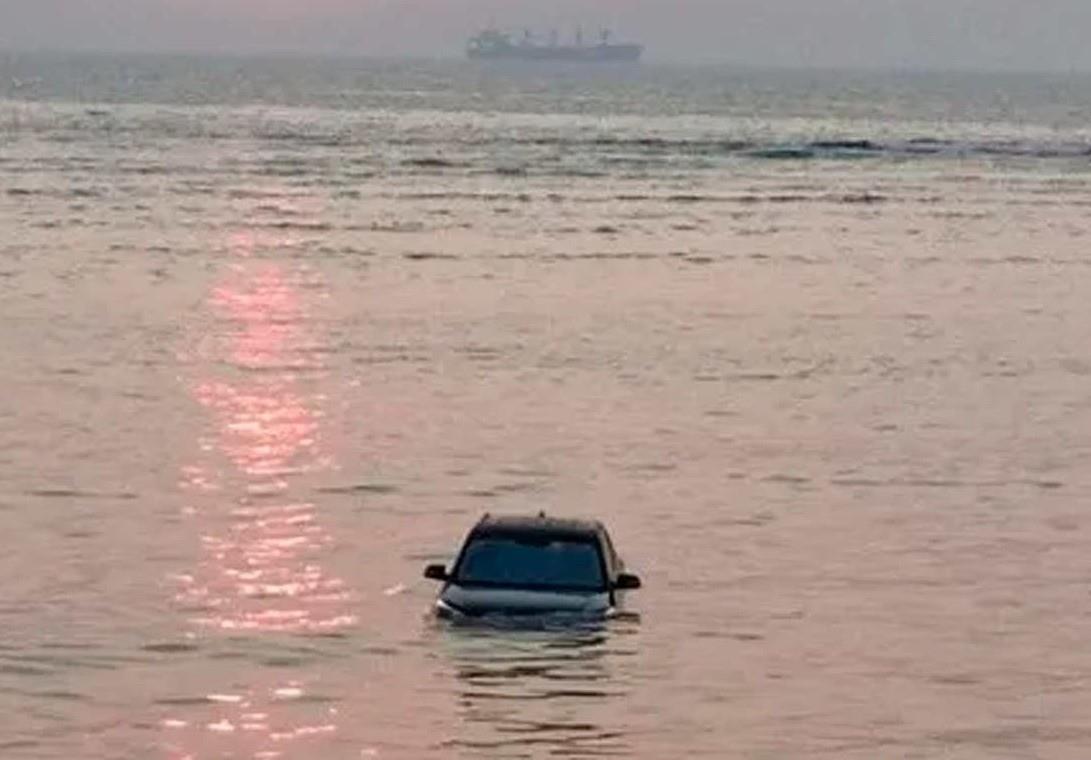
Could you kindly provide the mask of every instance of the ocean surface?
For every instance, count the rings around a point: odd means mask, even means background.
[[[0,54],[0,758],[65,759],[619,758],[1086,760],[1091,734],[1091,77],[758,72],[708,68],[493,68],[460,63],[51,56]],[[597,626],[445,628],[428,615],[437,588],[420,577],[426,562],[447,560],[484,511],[599,516],[643,584],[629,615]]]

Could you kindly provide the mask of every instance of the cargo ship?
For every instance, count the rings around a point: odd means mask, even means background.
[[[546,43],[537,42],[530,30],[526,30],[518,42],[513,41],[511,35],[495,29],[486,29],[469,40],[466,49],[468,57],[472,59],[532,61],[615,62],[637,62],[643,53],[643,46],[635,43],[611,43],[609,30],[603,30],[596,44],[584,44],[582,32],[577,30],[573,44],[559,44],[557,32],[553,32]]]

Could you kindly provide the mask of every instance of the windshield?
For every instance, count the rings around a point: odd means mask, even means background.
[[[560,539],[530,540],[498,536],[474,538],[465,550],[459,565],[457,579],[458,583],[530,588],[601,591],[605,585],[597,546],[592,543]]]

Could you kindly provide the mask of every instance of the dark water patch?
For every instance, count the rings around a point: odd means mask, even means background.
[[[255,225],[260,228],[288,231],[296,230],[300,231],[325,232],[334,229],[329,223],[321,222],[308,222],[283,220],[281,221],[271,222]]]
[[[132,174],[140,176],[154,176],[170,174],[178,171],[177,168],[163,165],[138,165],[134,166],[126,166],[118,168],[118,172],[122,174]]]
[[[484,361],[492,361],[500,358],[504,354],[501,349],[485,346],[464,346],[455,349],[457,353],[463,354],[473,360]]]
[[[706,265],[714,263],[715,259],[709,256],[685,256],[683,260],[689,264]]]
[[[85,652],[100,650],[100,648],[97,644],[81,642],[61,642],[54,641],[42,643],[39,648],[43,650],[50,651]],[[3,647],[0,647],[0,651],[2,651]]]
[[[55,690],[33,691],[28,690],[19,692],[22,696],[49,701],[72,702],[89,702],[93,699],[85,694],[64,690]]]
[[[809,202],[815,200],[812,196],[798,193],[775,193],[766,195],[754,194],[745,194],[737,196],[731,199],[726,199],[742,204],[758,204],[762,203],[777,204],[788,204]]]
[[[348,225],[343,228],[344,230],[358,232],[395,233],[415,233],[424,231],[426,228],[422,222],[373,222],[367,225]]]
[[[906,264],[913,267],[922,267],[942,263],[943,259],[937,256],[921,256],[919,257],[907,257],[905,260]]]
[[[170,707],[192,707],[219,704],[230,701],[235,702],[235,699],[228,700],[217,695],[200,695],[198,696],[181,696],[156,698],[152,700],[152,704]]]
[[[1067,358],[1060,360],[1059,365],[1065,372],[1080,376],[1091,376],[1091,363],[1078,359]]]
[[[825,151],[849,151],[878,152],[884,150],[884,147],[868,139],[842,139],[840,140],[818,140],[811,142],[809,147],[816,150]]]
[[[592,689],[555,689],[529,693],[525,692],[505,694],[501,693],[470,691],[465,692],[464,697],[469,698],[487,700],[526,702],[548,701],[562,699],[577,699],[600,700],[607,698],[625,696],[620,692]],[[572,680],[588,680],[586,676],[576,676]]]
[[[419,158],[404,159],[401,163],[404,166],[419,168],[443,169],[452,168],[464,168],[470,165],[466,163],[454,161],[437,157],[423,157]]]
[[[1022,255],[1013,255],[1004,257],[976,257],[969,259],[969,263],[980,266],[992,266],[1012,264],[1017,265],[1030,265],[1042,263],[1041,259],[1035,257]]]
[[[542,173],[549,176],[564,178],[580,178],[589,179],[604,178],[610,176],[610,173],[606,171],[584,168],[568,167],[544,172]]]
[[[801,160],[814,158],[817,154],[815,150],[803,147],[769,147],[748,151],[744,154],[750,158],[773,160]]]
[[[463,492],[463,495],[473,498],[490,499],[499,497],[501,495],[498,491],[491,489],[470,489]]]
[[[641,472],[664,473],[676,471],[678,467],[676,463],[670,462],[648,462],[627,466],[625,469],[636,472]]]
[[[138,494],[131,492],[100,492],[75,489],[55,488],[44,488],[40,489],[33,489],[26,492],[27,495],[40,498],[61,499],[109,499],[132,500],[138,498]]]
[[[1091,146],[1082,141],[988,140],[958,142],[939,138],[925,136],[904,140],[880,141],[868,138],[823,138],[793,142],[672,138],[658,137],[608,137],[586,140],[558,137],[543,137],[506,141],[505,144],[557,148],[562,155],[576,152],[594,154],[606,151],[608,161],[646,161],[677,156],[710,158],[736,156],[748,159],[774,160],[849,159],[875,157],[904,158],[946,156],[954,157],[979,156],[1005,156],[1047,159],[1084,157],[1091,154]]]
[[[784,261],[807,266],[814,266],[828,264],[828,260],[816,257],[813,257],[802,254],[789,254],[784,257]],[[834,316],[826,315],[826,318],[841,318],[838,316]],[[822,318],[822,315],[809,315],[815,318]]]
[[[258,376],[273,376],[294,379],[299,377],[321,375],[327,371],[325,367],[305,358],[294,362],[289,361],[274,363],[269,363],[259,359],[247,360],[233,360],[225,361],[226,365],[251,375]]]
[[[669,203],[688,204],[707,202],[722,202],[723,198],[719,196],[715,196],[698,194],[683,194],[675,194],[666,196],[662,200]]]
[[[969,686],[978,684],[982,682],[981,677],[969,674],[944,674],[933,676],[927,679],[933,683],[945,686]]]
[[[422,364],[431,361],[430,357],[423,355],[417,355],[406,352],[407,353],[382,353],[361,357],[355,357],[352,362],[356,364],[371,365],[406,363],[411,363]]]
[[[643,252],[593,252],[577,254],[559,253],[547,257],[554,260],[641,260],[646,260],[658,258],[659,254]]]
[[[38,740],[19,739],[6,741],[0,740],[0,751],[30,750],[38,748],[42,745]]]
[[[978,221],[992,218],[993,214],[989,212],[977,212],[953,210],[943,210],[929,213],[928,216],[935,219],[958,220],[965,220]]]
[[[73,134],[69,134],[58,132],[54,132],[47,135],[44,139],[48,142],[60,145],[71,145],[85,138]]]
[[[878,142],[864,139],[818,140],[795,146],[765,146],[747,153],[749,157],[770,158],[846,158],[870,156],[882,156],[901,158],[949,156],[953,158],[972,157],[999,157],[1047,159],[1063,159],[1082,158],[1091,155],[1091,146],[1081,141],[987,140],[959,142],[929,137],[921,137],[903,141]]]
[[[739,634],[728,634],[728,638],[734,641],[750,642],[757,641],[765,641],[765,637],[759,634],[748,634],[748,632],[739,632]]]
[[[289,656],[282,655],[261,658],[257,661],[264,667],[275,668],[298,668],[309,664],[313,662],[313,658],[298,656]]]
[[[187,642],[164,642],[160,643],[151,643],[140,646],[141,651],[159,654],[179,654],[190,653],[198,651],[200,647],[195,644]]]
[[[762,479],[762,482],[771,483],[776,483],[792,485],[803,485],[811,482],[811,479],[807,477],[776,473],[768,476]]]
[[[505,495],[523,493],[537,491],[541,489],[541,483],[533,481],[521,481],[523,482],[505,483],[496,485],[488,488],[470,489],[464,492],[466,495],[478,498],[494,498]]]
[[[951,478],[903,478],[877,479],[861,477],[836,477],[829,480],[830,485],[849,487],[878,488],[960,489],[969,488],[1002,488],[1017,484],[1027,485],[1048,490],[1064,487],[1060,481],[1016,480],[966,480]]]
[[[312,172],[308,166],[292,166],[272,165],[261,167],[252,172],[254,176],[278,178],[297,178],[306,176]]]
[[[503,483],[493,486],[493,491],[504,494],[516,494],[525,493],[529,491],[538,491],[541,486],[540,483],[533,481],[525,481],[516,483]]]
[[[606,224],[593,227],[592,232],[596,234],[611,235],[619,234],[622,231],[617,227]]]
[[[526,176],[528,173],[528,168],[521,166],[498,166],[492,171],[499,176],[518,177]]]
[[[905,144],[911,148],[923,152],[939,151],[954,145],[953,141],[931,137],[918,137],[909,139]]]
[[[12,187],[7,190],[7,194],[10,196],[21,197],[28,197],[42,194],[42,192],[38,190],[33,190],[28,188],[18,187]]]
[[[728,525],[743,527],[763,527],[771,523],[776,521],[776,517],[772,512],[764,511],[760,511],[747,516],[729,518],[724,522]]]
[[[398,487],[389,484],[373,483],[360,483],[340,486],[327,486],[316,488],[317,492],[325,494],[341,495],[360,494],[364,493],[378,495],[385,495],[397,493],[399,491]]]
[[[430,252],[409,252],[403,254],[403,258],[413,261],[444,260],[456,260],[460,257],[454,254]]]
[[[255,188],[237,188],[228,191],[227,196],[232,199],[241,200],[266,199],[298,199],[306,196],[307,193],[300,191],[292,191],[278,188],[274,190]]]
[[[167,187],[166,191],[173,195],[188,198],[192,196],[200,196],[205,199],[217,197],[221,189],[213,184],[192,182],[178,182]],[[206,208],[190,204],[180,204],[178,209],[191,213],[203,213]],[[126,194],[141,192],[135,189],[125,190]],[[151,210],[146,207],[141,210]]]
[[[323,255],[332,256],[340,256],[340,255],[352,257],[373,257],[377,255],[377,251],[370,249],[356,248],[352,246],[343,246],[339,247],[324,245],[317,248],[317,252]]]
[[[598,146],[609,147],[630,146],[661,151],[675,150],[679,149],[703,152],[714,150],[728,152],[744,149],[751,144],[746,142],[729,140],[700,140],[672,139],[647,136],[649,137],[621,138],[604,137],[593,139],[591,143]]]
[[[72,669],[106,671],[111,671],[123,669],[137,663],[145,663],[150,661],[146,658],[132,655],[118,654],[102,655],[98,654],[64,655],[57,653],[45,653],[41,654],[26,654],[14,659],[16,666],[39,667],[55,669]]]
[[[300,215],[300,212],[292,208],[280,205],[269,203],[260,203],[253,209],[257,212],[275,214],[283,216],[288,216],[292,217]]]

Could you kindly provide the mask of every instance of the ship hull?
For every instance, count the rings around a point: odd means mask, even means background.
[[[512,46],[508,48],[492,49],[471,49],[467,51],[468,58],[480,60],[537,61],[582,62],[634,62],[639,60],[643,52],[643,46],[636,44],[618,44],[581,47],[567,46]]]

